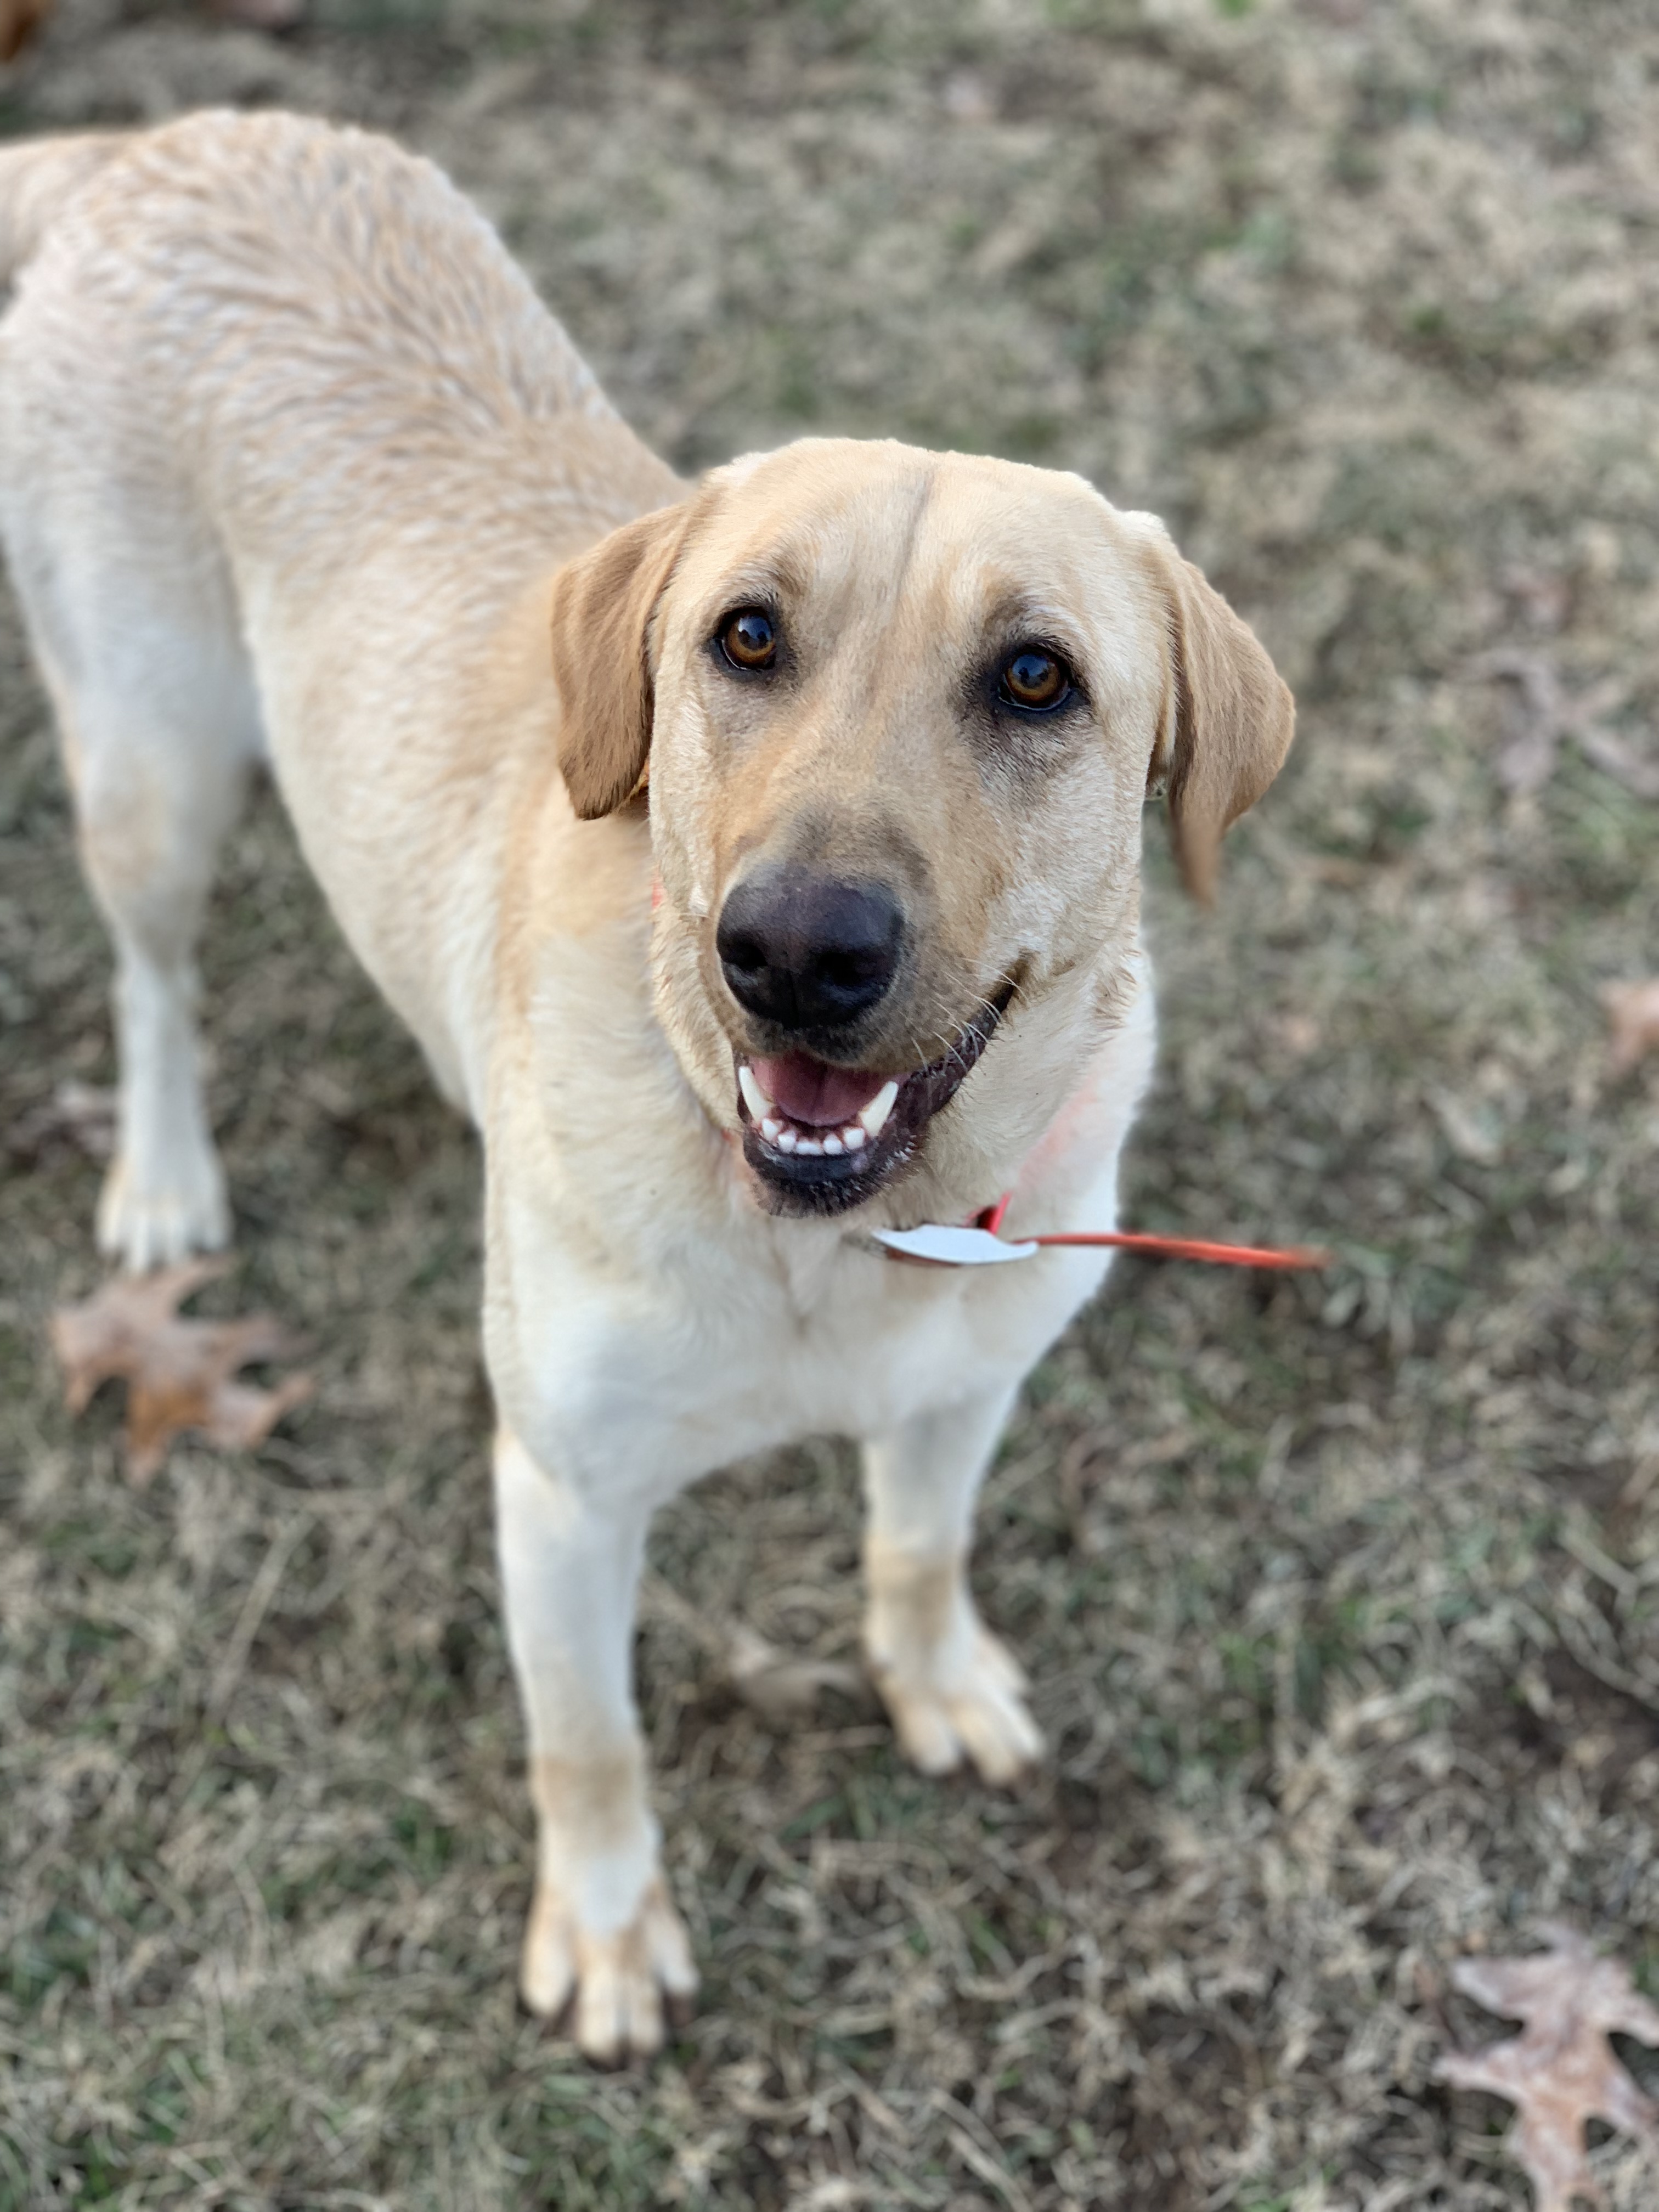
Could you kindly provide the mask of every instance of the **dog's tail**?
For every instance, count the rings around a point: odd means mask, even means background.
[[[0,148],[0,283],[9,283],[38,248],[52,221],[70,203],[77,192],[123,149],[131,134],[113,132],[49,137]]]

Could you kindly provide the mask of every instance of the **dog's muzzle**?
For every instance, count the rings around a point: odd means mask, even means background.
[[[901,1077],[827,1064],[802,1051],[735,1058],[744,1157],[776,1212],[832,1214],[849,1210],[873,1196],[910,1164],[932,1120],[951,1100],[978,1061],[1013,994],[1014,984],[1006,982],[939,1058]]]

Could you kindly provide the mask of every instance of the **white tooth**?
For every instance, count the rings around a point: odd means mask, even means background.
[[[842,1154],[843,1147],[842,1140],[838,1136],[832,1134],[823,1138],[822,1149],[826,1155],[837,1156]]]
[[[762,1133],[768,1141],[775,1143],[778,1139],[783,1125],[779,1120],[769,1116],[762,1119],[760,1125]]]
[[[872,1139],[879,1134],[890,1115],[898,1093],[898,1085],[894,1079],[889,1079],[869,1103],[860,1113],[858,1119],[867,1136]]]
[[[792,1127],[781,1127],[777,1140],[780,1149],[787,1152],[792,1152],[796,1150],[798,1142],[797,1133]]]
[[[739,1062],[737,1072],[740,1091],[753,1118],[758,1122],[771,1110],[773,1103],[761,1087],[750,1065]]]
[[[856,1122],[847,1127],[841,1132],[841,1141],[844,1150],[850,1152],[861,1148],[866,1141],[865,1129]]]
[[[824,1149],[823,1145],[817,1139],[800,1137],[795,1148],[799,1155],[821,1156]]]

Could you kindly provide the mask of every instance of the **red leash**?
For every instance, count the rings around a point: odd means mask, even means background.
[[[1042,1233],[1020,1241],[1048,1247],[1110,1247],[1156,1256],[1226,1265],[1281,1270],[1316,1269],[1329,1266],[1331,1255],[1321,1248],[1256,1248],[1174,1237],[1126,1232]],[[994,1235],[999,1232],[1013,1194],[1008,1193],[975,1217],[974,1226]]]

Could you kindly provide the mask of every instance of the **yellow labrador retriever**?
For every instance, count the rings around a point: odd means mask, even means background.
[[[705,1470],[816,1431],[859,1439],[867,1493],[868,1656],[906,1751],[921,1767],[1009,1780],[1041,1752],[1018,1665],[978,1620],[964,1576],[975,1495],[1021,1379],[1103,1276],[1104,1256],[1077,1249],[961,1272],[896,1265],[872,1231],[963,1220],[1011,1190],[1010,1231],[1112,1226],[1118,1155],[1153,1058],[1152,1001],[1138,927],[1142,805],[1162,785],[1188,883],[1207,893],[1223,830],[1272,781],[1291,738],[1292,702],[1255,640],[1147,515],[1117,512],[1077,477],[891,444],[810,440],[682,483],[632,435],[486,225],[435,170],[376,138],[279,115],[203,114],[146,134],[40,143],[0,155],[0,259],[16,285],[0,335],[0,523],[69,763],[86,869],[117,946],[120,1140],[97,1217],[100,1246],[138,1270],[225,1240],[228,1214],[197,1069],[191,958],[216,854],[253,762],[264,757],[349,939],[483,1135],[488,1176],[484,1335],[500,1419],[494,1462],[507,1632],[526,1712],[539,1845],[521,1989],[600,2059],[651,2051],[696,1976],[664,1881],[629,1671],[635,1588],[652,1509]]]

